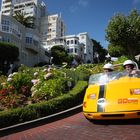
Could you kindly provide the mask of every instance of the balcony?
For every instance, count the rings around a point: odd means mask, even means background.
[[[38,53],[40,49],[36,46],[35,46],[32,44],[26,44],[25,48],[30,51],[34,53]]]

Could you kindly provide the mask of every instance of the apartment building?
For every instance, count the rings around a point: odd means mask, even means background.
[[[66,46],[66,49],[69,55],[71,55],[75,58],[80,60],[82,64],[84,61],[84,51],[85,47],[84,44],[80,43],[78,36],[74,35],[67,35],[69,36],[65,36],[66,44],[67,48]]]
[[[93,45],[91,39],[89,37],[87,32],[83,32],[85,33],[80,33],[77,35],[73,35],[65,36],[68,53],[74,56],[78,56],[84,64],[85,63],[93,63]]]
[[[20,52],[20,57],[19,55],[20,62],[18,63],[22,63],[28,66],[32,66],[37,63],[43,61],[49,62],[50,57],[44,54],[48,54],[53,46],[54,46],[58,45],[63,47],[67,50],[69,54],[77,57],[80,58],[83,63],[92,63],[93,61],[93,45],[87,33],[80,33],[77,35],[65,35],[66,29],[66,27],[63,20],[61,16],[61,14],[48,14],[47,9],[45,3],[41,0],[2,0],[1,10],[0,23],[0,36],[1,41],[9,42],[13,43],[18,47]],[[32,28],[27,28],[18,22],[11,16],[18,12],[24,13],[25,16],[33,16],[34,20],[35,28],[31,29]]]
[[[13,18],[13,17],[5,15],[0,15],[1,19],[0,26],[0,41],[12,43],[13,44],[19,48],[19,64],[24,64],[28,66],[33,66],[38,63],[44,61],[49,61],[49,59],[45,54],[45,49],[40,46],[40,36],[36,30],[29,28],[27,28]]]
[[[46,7],[45,3],[41,0],[2,0],[2,2],[1,11],[3,15],[12,15],[12,16],[16,14],[17,13],[22,13],[27,17],[29,16],[34,17],[34,24],[37,30],[40,26],[40,21],[42,16],[43,18],[46,14]]]
[[[19,49],[19,64],[24,64],[28,66],[33,66],[38,63],[44,61],[49,62],[49,57],[44,54],[47,54],[45,49],[41,46],[41,38],[40,25],[41,19],[44,15],[45,17],[45,4],[40,0],[2,0],[1,12],[0,19],[0,33],[1,41],[8,42],[15,44]],[[34,20],[35,26],[35,28],[34,29],[30,28],[27,28],[20,23],[18,22],[11,16],[17,12],[21,12],[25,14],[25,16],[31,16],[35,17],[35,22]]]
[[[19,12],[19,13],[23,13],[25,16],[26,17],[30,16],[33,17],[34,17],[34,25],[36,29],[39,29],[40,25],[41,18],[45,16],[46,14],[46,7],[45,3],[41,0],[13,0],[13,4],[14,6],[13,11],[13,15],[14,15]]]
[[[13,0],[2,0],[1,5],[1,13],[4,15],[13,15]]]
[[[56,46],[56,45],[64,47],[65,49],[68,53],[68,54],[73,56],[74,57],[78,58],[83,63],[93,63],[93,45],[91,39],[90,40],[89,36],[87,32],[83,32],[85,33],[80,33],[76,35],[67,35],[62,37],[51,39],[49,43],[51,44],[46,46],[48,47],[50,46],[49,50],[52,46]]]
[[[45,48],[49,51],[56,43],[56,45],[60,45],[62,44],[63,46],[64,41],[63,37],[65,34],[66,27],[65,26],[64,22],[61,17],[61,13],[60,15],[58,14],[54,14],[52,15],[48,15],[48,26],[47,30],[48,29],[42,41],[44,45]]]
[[[78,36],[79,40],[80,43],[84,44],[85,49],[84,50],[84,63],[93,63],[93,44],[87,32],[82,32],[84,33],[80,33],[76,36]]]

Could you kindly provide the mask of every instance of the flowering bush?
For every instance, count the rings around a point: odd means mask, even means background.
[[[7,77],[5,76],[1,76],[0,79],[1,83],[0,84],[0,110],[4,110],[18,107],[22,107],[29,104],[34,103],[40,102],[54,98],[63,94],[69,93],[67,92],[72,89],[79,80],[88,80],[88,78],[92,73],[100,71],[102,67],[101,65],[97,66],[93,65],[89,64],[91,65],[83,65],[76,67],[78,68],[73,68],[69,69],[63,68],[60,69],[43,67],[29,68],[25,66],[24,65],[20,67],[18,72],[16,73],[11,74]]]
[[[58,79],[51,79],[47,81],[45,81],[41,83],[40,83],[34,87],[34,91],[36,91],[32,99],[34,103],[35,102],[36,102],[44,100],[48,100],[61,95],[66,93],[66,80],[64,78],[60,78]]]

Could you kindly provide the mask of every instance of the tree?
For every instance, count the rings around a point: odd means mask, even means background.
[[[14,62],[15,61],[19,60],[18,59],[19,54],[19,50],[18,47],[17,47],[14,45],[9,43],[1,42],[0,43],[0,71],[2,71],[6,73],[8,69],[9,64]],[[6,61],[6,65],[5,63]]]
[[[20,12],[16,12],[14,16],[13,17],[19,22],[26,27],[30,28],[34,28],[34,17],[30,16],[28,16],[26,17],[24,13]]]
[[[108,52],[111,56],[115,57],[119,57],[125,54],[126,56],[126,53],[124,49],[123,48],[123,47],[116,45],[118,46],[113,46],[113,44],[109,44],[108,47]]]
[[[72,56],[68,55],[68,54],[65,49],[61,46],[53,46],[51,49],[51,55],[53,58],[52,62],[55,64],[60,65],[64,62],[67,62],[69,65],[71,63],[73,59]]]
[[[111,18],[111,19],[106,29],[106,38],[114,47],[118,46],[122,48],[125,52],[128,57],[134,59],[134,56],[140,52],[140,16],[137,10],[132,10],[130,14],[131,15],[126,16],[122,14],[117,14]]]
[[[104,62],[106,58],[105,57],[107,54],[107,50],[102,47],[100,43],[100,42],[95,41],[97,40],[91,39],[93,43],[93,51],[94,61],[95,63],[99,61],[100,62]],[[99,57],[99,58],[97,58],[96,54],[97,55],[98,53]],[[98,60],[96,59],[100,59]]]

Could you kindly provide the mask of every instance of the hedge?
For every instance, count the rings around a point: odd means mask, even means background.
[[[52,99],[48,101],[34,104],[32,104],[22,108],[12,109],[14,110],[2,111],[0,113],[0,128],[2,128],[24,122],[39,118],[59,112],[69,108],[73,107],[82,103],[85,91],[87,87],[87,81],[78,81],[77,85],[68,93],[56,98]]]
[[[0,43],[0,58],[6,60],[6,59],[10,61],[10,60],[14,61],[17,60],[17,59],[19,55],[19,51],[18,47],[17,47],[14,45],[9,43],[1,42]]]

